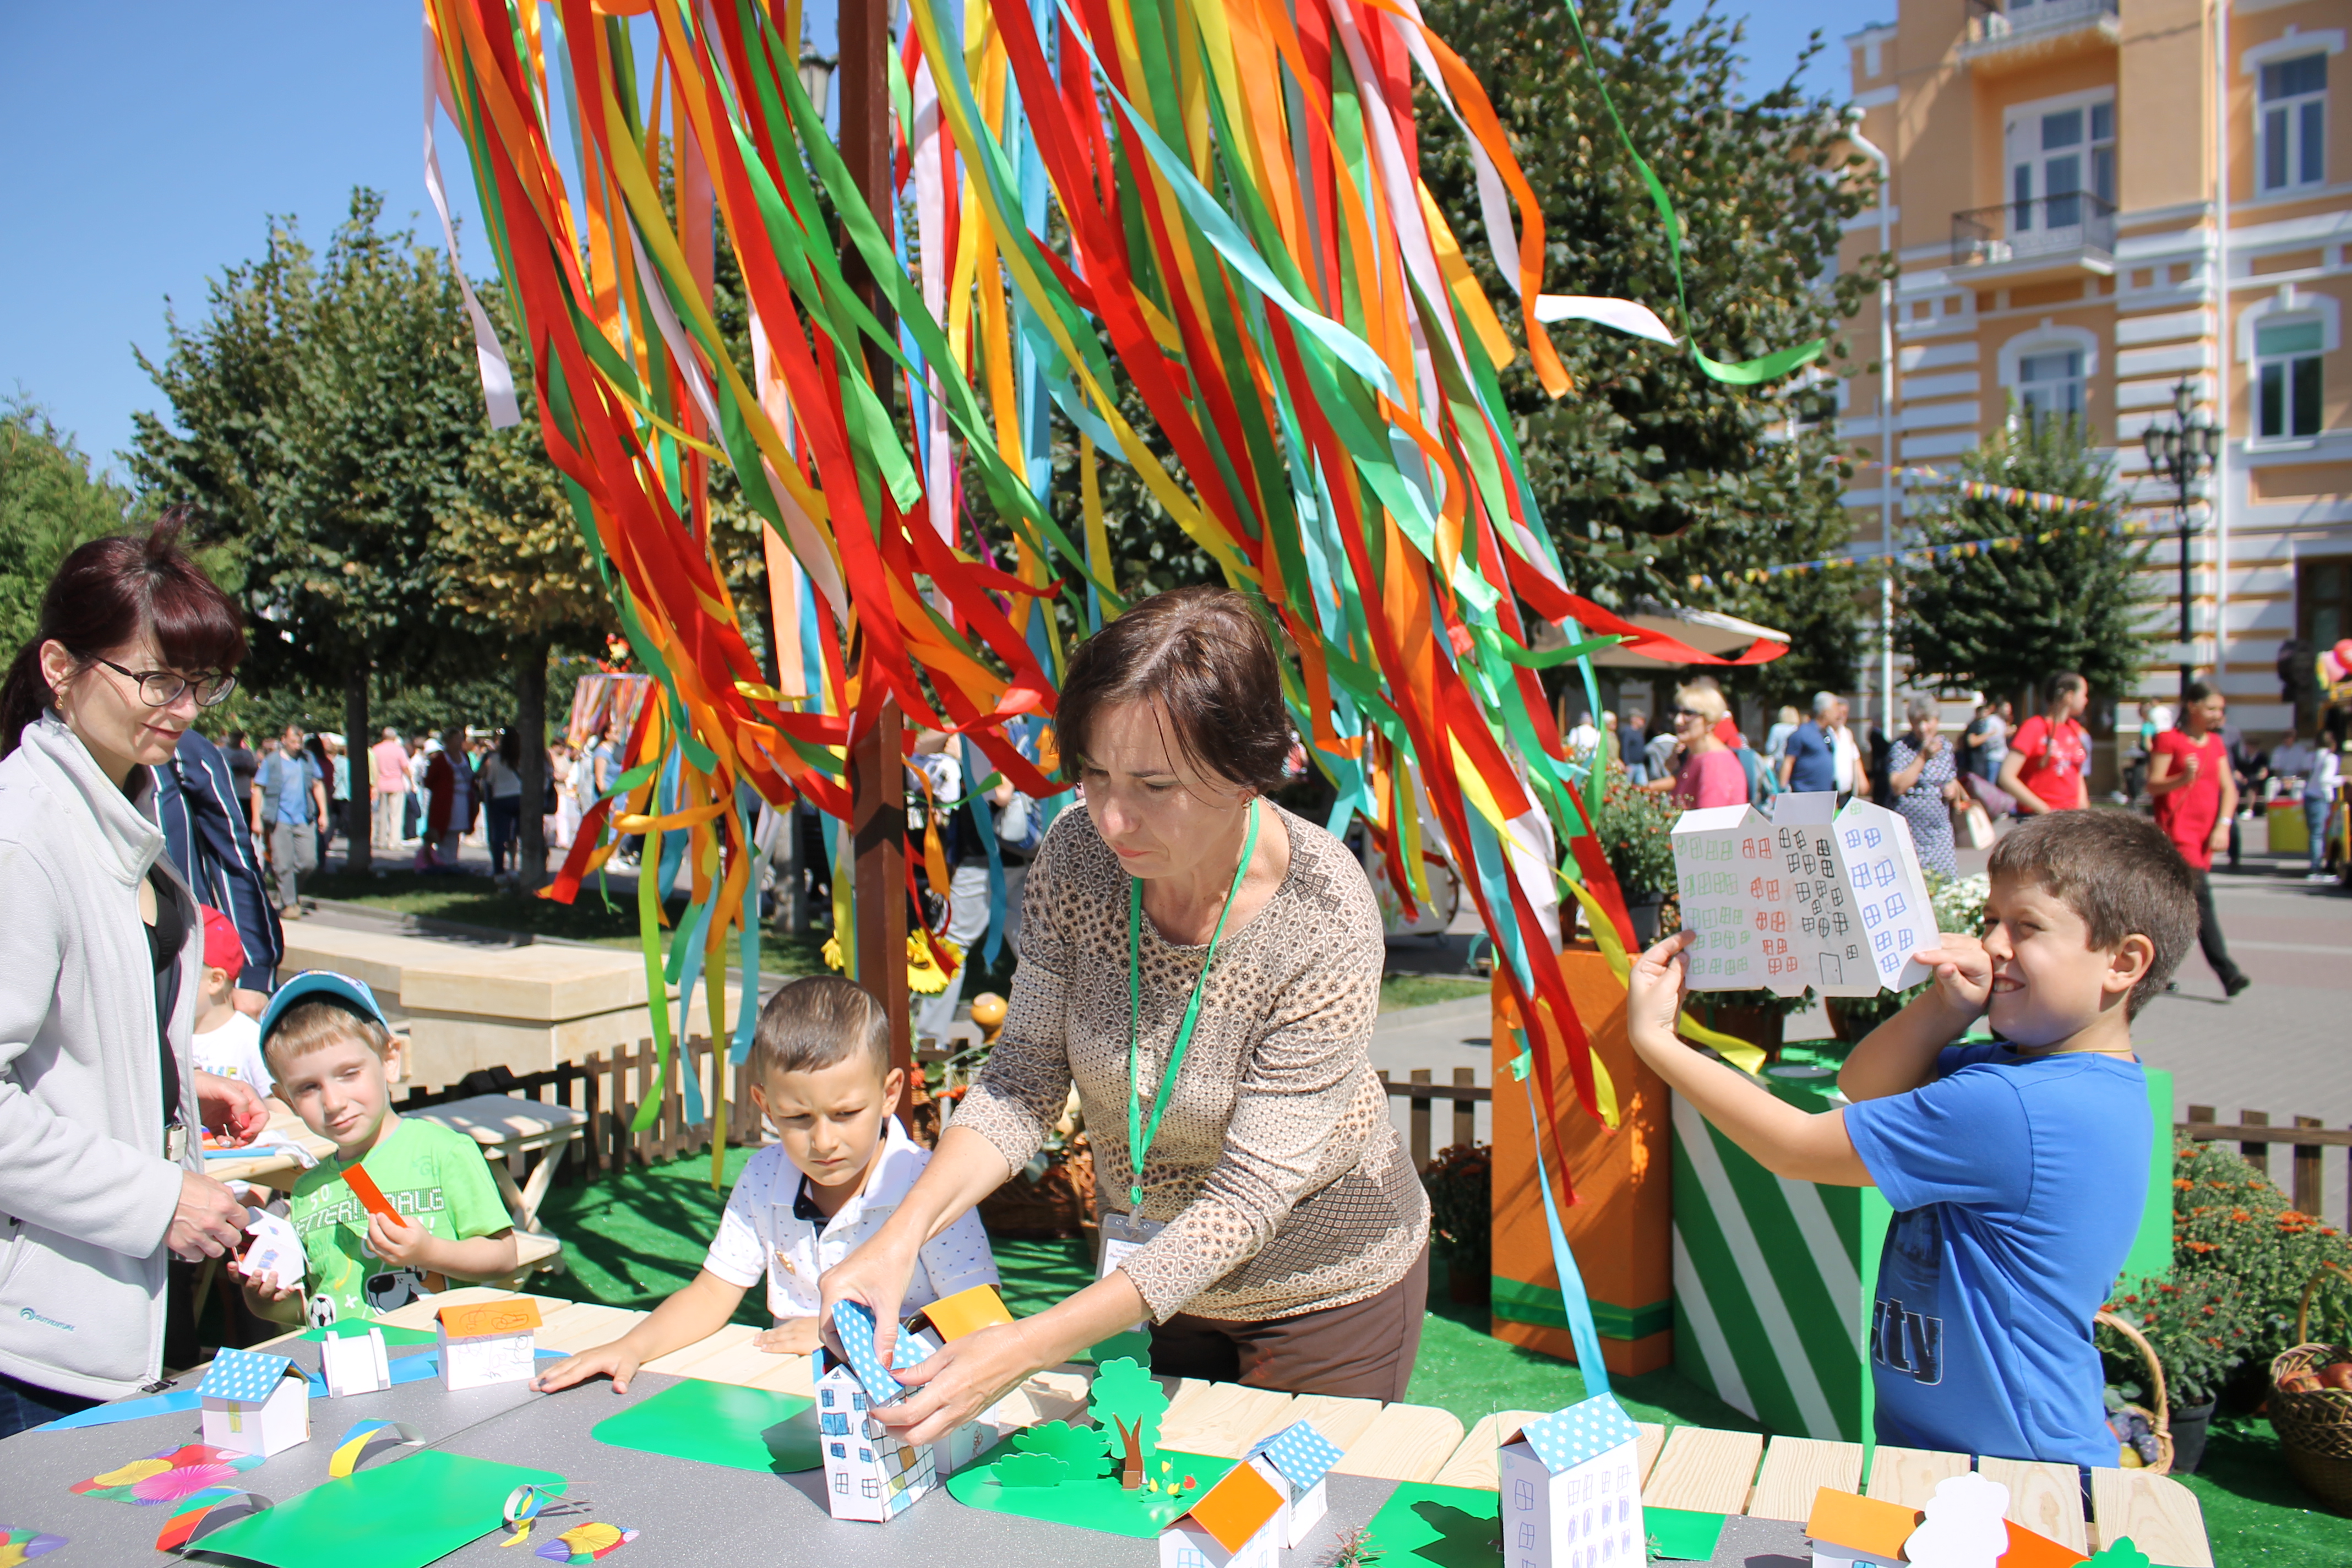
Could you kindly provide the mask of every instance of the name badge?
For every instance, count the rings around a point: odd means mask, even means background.
[[[1119,1268],[1125,1259],[1145,1246],[1165,1228],[1165,1223],[1123,1213],[1107,1212],[1101,1215],[1100,1230],[1101,1243],[1097,1271],[1098,1281]],[[1127,1331],[1146,1331],[1148,1323],[1140,1321],[1130,1326]]]

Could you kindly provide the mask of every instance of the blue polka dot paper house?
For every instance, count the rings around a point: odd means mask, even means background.
[[[306,1375],[286,1356],[224,1347],[199,1384],[204,1442],[228,1453],[265,1458],[308,1440],[310,1385]]]
[[[1342,1455],[1310,1422],[1299,1421],[1258,1441],[1244,1456],[1244,1462],[1254,1467],[1283,1498],[1283,1545],[1294,1551],[1327,1510],[1325,1479]]]
[[[1638,1429],[1611,1395],[1598,1394],[1531,1422],[1506,1436],[1497,1452],[1505,1568],[1638,1568],[1644,1556],[1644,1531],[1638,1483]]]
[[[898,1516],[939,1485],[944,1475],[945,1444],[908,1444],[873,1417],[871,1410],[901,1398],[906,1389],[882,1363],[874,1347],[874,1316],[859,1303],[845,1302],[835,1305],[833,1325],[847,1356],[824,1352],[815,1386],[828,1510],[835,1520],[882,1522]],[[897,1337],[891,1363],[901,1369],[919,1363],[937,1348],[936,1336],[901,1331]]]

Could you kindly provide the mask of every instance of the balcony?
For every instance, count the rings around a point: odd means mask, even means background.
[[[2116,209],[2114,204],[2087,192],[2075,192],[1954,213],[1950,264],[1985,280],[2018,280],[2035,274],[2079,271],[2112,275]]]
[[[2112,49],[2119,40],[2118,0],[1969,0],[1967,33],[1959,52],[1961,60],[1979,75],[1997,75],[2090,51]]]

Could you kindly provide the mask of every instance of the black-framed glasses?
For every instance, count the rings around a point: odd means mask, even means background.
[[[198,706],[210,708],[226,700],[235,689],[237,679],[231,673],[211,673],[190,679],[170,670],[134,671],[101,657],[92,656],[94,661],[135,682],[142,701],[153,708],[168,707],[193,687]]]

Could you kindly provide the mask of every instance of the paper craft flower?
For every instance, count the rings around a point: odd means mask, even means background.
[[[133,1483],[131,1489],[133,1500],[147,1504],[178,1501],[210,1488],[226,1486],[237,1474],[235,1467],[226,1463],[195,1463],[173,1467]]]
[[[637,1538],[639,1532],[599,1521],[575,1526],[538,1548],[537,1556],[560,1563],[583,1564],[594,1563]]]
[[[32,1558],[41,1556],[67,1544],[67,1538],[37,1531],[28,1528],[0,1526],[0,1568],[14,1568]]]
[[[163,1458],[152,1458],[138,1460],[73,1485],[70,1489],[77,1494],[129,1487],[137,1482],[168,1471],[172,1468],[171,1463]]]
[[[147,1457],[72,1486],[69,1489],[79,1495],[142,1506],[178,1502],[209,1488],[222,1486],[233,1480],[236,1474],[262,1464],[261,1456],[236,1455],[205,1444],[190,1444]]]

